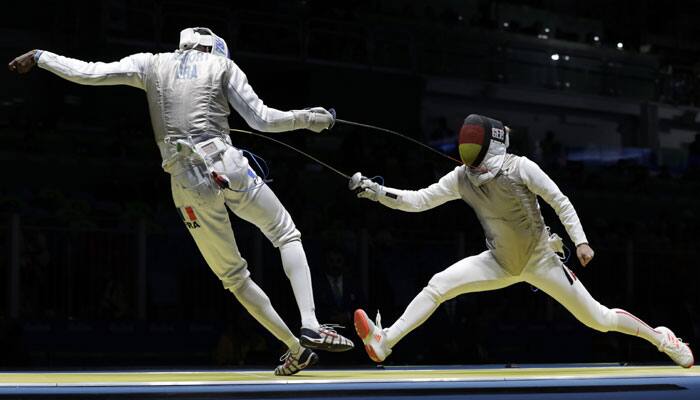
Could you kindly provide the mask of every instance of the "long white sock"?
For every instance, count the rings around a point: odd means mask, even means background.
[[[630,335],[643,338],[651,343],[658,348],[662,337],[662,333],[658,332],[638,318],[625,310],[619,309],[611,309],[615,314],[617,318],[617,331]]]
[[[403,338],[407,334],[425,322],[436,309],[440,305],[440,301],[434,291],[426,286],[410,303],[400,318],[390,327],[384,330],[390,349]]]
[[[283,266],[285,273],[291,284],[293,291],[301,316],[301,326],[307,328],[317,330],[319,326],[316,316],[312,284],[309,266],[307,260],[301,241],[296,240],[280,246],[280,252]]]
[[[242,285],[236,289],[231,291],[248,312],[260,323],[278,339],[284,343],[294,352],[298,352],[300,344],[298,340],[292,333],[278,314],[273,307],[268,297],[258,285],[249,278],[247,278]]]

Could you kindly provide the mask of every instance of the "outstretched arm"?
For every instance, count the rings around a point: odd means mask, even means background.
[[[593,257],[594,253],[589,245],[578,216],[573,206],[568,197],[564,195],[555,183],[536,163],[522,156],[520,163],[520,174],[521,178],[528,188],[531,191],[543,199],[555,210],[571,239],[577,247],[577,256],[584,267]]]
[[[459,199],[458,181],[460,172],[463,171],[463,167],[458,167],[441,178],[438,182],[417,191],[396,189],[383,186],[363,176],[358,172],[351,179],[349,186],[350,189],[356,192],[358,197],[377,201],[386,206],[391,208],[409,212],[419,212],[431,209],[452,200]]]
[[[229,72],[230,76],[226,89],[229,102],[251,127],[259,131],[268,132],[279,132],[305,128],[317,132],[330,128],[334,122],[334,117],[324,108],[319,107],[303,110],[282,111],[266,106],[250,85],[245,74],[234,62],[230,62]]]
[[[96,62],[87,62],[58,55],[47,51],[33,50],[12,61],[8,66],[10,70],[25,74],[36,65],[72,82],[85,85],[127,85],[144,89],[144,79],[145,71],[152,55],[147,53],[136,54],[126,57],[119,61],[110,63]]]
[[[32,50],[28,52],[19,56],[14,59],[8,64],[8,68],[10,71],[17,72],[21,74],[24,74],[30,71],[36,64],[37,50]]]

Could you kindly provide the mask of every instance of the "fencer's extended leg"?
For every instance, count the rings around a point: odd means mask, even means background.
[[[300,233],[296,228],[290,215],[270,188],[266,185],[262,185],[251,191],[246,192],[239,196],[233,195],[227,196],[227,203],[234,213],[240,217],[256,225],[275,246],[279,248],[284,271],[291,284],[301,317],[301,328],[300,339],[303,346],[315,349],[336,352],[348,351],[355,346],[350,340],[336,332],[333,325],[320,325],[316,317],[311,276],[309,267],[300,237]]]
[[[319,323],[316,318],[312,284],[310,270],[304,249],[301,240],[292,240],[279,246],[282,263],[285,274],[289,280],[301,315],[301,327],[317,330],[319,327]]]
[[[293,354],[297,353],[300,347],[298,339],[294,336],[273,307],[268,297],[258,285],[248,276],[239,286],[230,289],[235,296],[251,315],[255,317],[262,325],[289,348]]]
[[[518,278],[513,276],[501,267],[489,250],[476,255],[460,260],[443,271],[434,275],[426,286],[413,300],[408,306],[400,318],[391,326],[386,329],[387,342],[391,348],[397,343],[408,333],[422,324],[437,308],[443,302],[465,293],[493,290],[509,286],[517,282]]]
[[[250,314],[276,337],[295,352],[299,352],[299,342],[273,308],[268,297],[250,278],[246,262],[242,257],[237,246],[223,198],[204,204],[193,200],[188,192],[173,183],[172,187],[175,204],[182,217],[183,221],[191,234],[207,264],[222,282],[224,287],[232,292]]]
[[[301,326],[312,329],[318,329],[319,325],[316,316],[311,277],[308,262],[301,242],[300,235],[290,215],[270,188],[265,184],[253,190],[239,195],[227,194],[227,203],[234,213],[241,218],[257,226],[275,247],[279,248],[284,271],[290,282],[301,316]]]
[[[330,351],[346,351],[354,347],[351,341],[336,332],[332,327],[319,325],[316,317],[311,276],[308,264],[298,231],[290,215],[270,188],[254,172],[240,150],[231,147],[227,149],[220,160],[214,162],[213,169],[225,175],[229,183],[229,190],[223,190],[226,206],[239,217],[257,226],[273,245],[279,248],[284,270],[291,284],[301,317],[301,340],[305,347]]]
[[[314,302],[309,268],[304,250],[300,240],[292,240],[281,245],[280,250],[283,266],[286,274],[291,283],[300,311],[302,319],[302,326],[299,337],[303,346],[314,349],[335,352],[343,352],[354,348],[353,342],[345,337],[337,333],[335,329],[336,325],[319,325],[315,315]]]
[[[668,355],[681,366],[688,367],[693,364],[692,353],[687,345],[678,340],[668,328],[662,327],[654,329],[640,319],[625,310],[615,308],[610,309],[602,305],[592,297],[577,277],[566,267],[562,268],[561,264],[551,262],[532,268],[527,268],[523,273],[526,281],[548,294],[573,314],[579,321],[592,328],[603,332],[614,331],[643,338]]]
[[[524,272],[526,281],[548,294],[567,309],[580,321],[586,325],[601,332],[616,331],[642,337],[655,345],[659,344],[661,335],[652,328],[631,314],[619,309],[610,309],[602,305],[592,297],[580,281],[568,268],[564,269],[560,266],[553,265],[551,266],[544,266],[531,271]],[[568,273],[571,282],[566,278]]]

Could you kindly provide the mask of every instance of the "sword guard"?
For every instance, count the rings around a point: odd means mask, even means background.
[[[348,187],[351,191],[356,192],[362,190],[360,186],[361,181],[363,177],[360,172],[355,172],[357,173],[353,174],[349,181],[348,186]]]
[[[329,108],[328,111],[332,116],[333,117],[333,121],[329,127],[328,129],[332,129],[335,124],[336,120],[336,110],[333,108]]]

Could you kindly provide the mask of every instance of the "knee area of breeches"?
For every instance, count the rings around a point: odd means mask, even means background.
[[[427,286],[423,288],[423,292],[432,299],[438,304],[440,304],[446,300],[444,297],[444,292],[440,289],[441,287],[440,283],[439,274],[436,274],[429,282]]]
[[[284,231],[277,232],[273,237],[270,237],[270,241],[272,242],[273,246],[282,250],[286,246],[300,244],[301,242],[301,232],[293,226],[291,228]]]
[[[239,274],[221,279],[224,288],[230,291],[235,295],[239,293],[249,284],[250,280],[249,271],[248,273],[247,268],[245,273]]]
[[[264,312],[265,305],[270,303],[267,295],[254,283],[250,277],[247,277],[236,286],[229,289],[244,308],[253,315],[259,315]]]
[[[441,302],[448,300],[447,296],[450,291],[454,288],[454,280],[449,277],[446,271],[442,271],[433,275],[425,289],[428,290],[429,294],[437,300]]]
[[[585,321],[585,324],[591,328],[601,332],[607,332],[616,328],[617,326],[617,314],[612,310],[602,305],[598,304],[596,308],[596,313],[592,315],[589,321]]]

